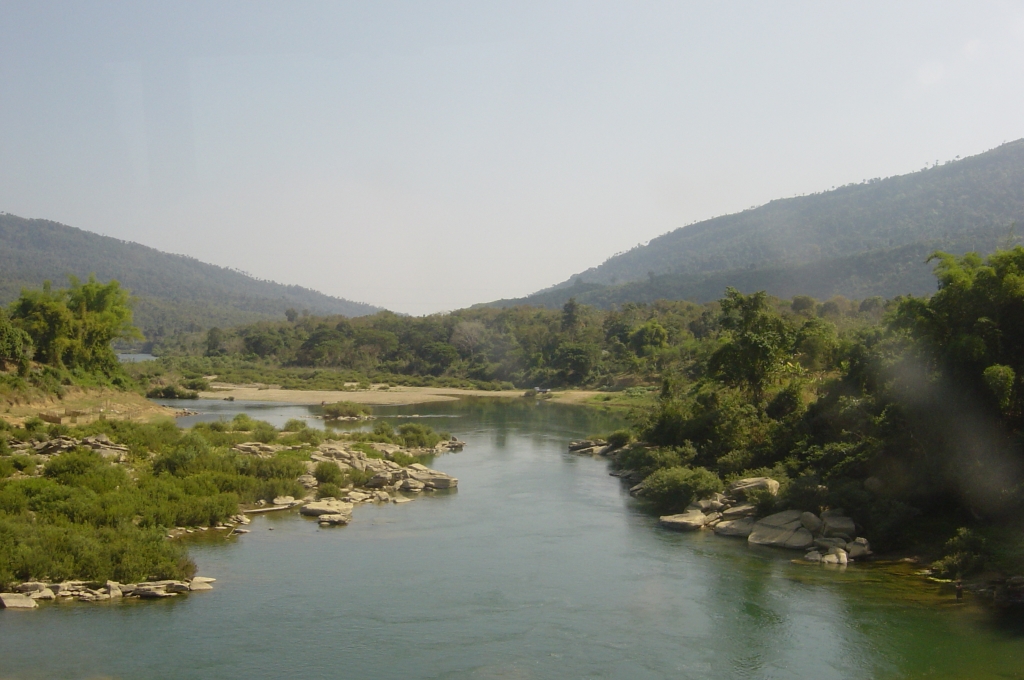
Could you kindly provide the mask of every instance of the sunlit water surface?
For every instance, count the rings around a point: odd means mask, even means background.
[[[0,611],[0,678],[814,678],[1024,678],[1024,638],[991,623],[981,609],[951,605],[951,598],[900,569],[855,565],[841,573],[790,563],[791,555],[707,533],[679,534],[664,531],[630,499],[602,461],[567,454],[568,440],[617,426],[612,417],[580,408],[494,399],[375,409],[379,416],[433,415],[430,424],[468,442],[465,452],[437,457],[431,465],[460,478],[458,492],[429,495],[407,505],[359,506],[350,527],[325,529],[293,512],[257,517],[250,534],[231,539],[205,534],[190,546],[202,574],[217,577],[215,591],[159,601],[100,604],[59,603],[26,612]],[[314,415],[315,407],[197,401],[201,419],[228,418],[242,410],[280,425],[289,418]]]

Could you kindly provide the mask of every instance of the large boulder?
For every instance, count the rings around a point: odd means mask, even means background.
[[[748,542],[752,544],[803,550],[811,546],[814,540],[812,535],[803,525],[801,521],[801,511],[795,510],[788,510],[771,515],[756,522],[748,538]]]
[[[351,514],[346,514],[340,513],[338,514],[326,514],[320,515],[317,519],[321,526],[341,526],[346,525],[350,522],[352,518]]]
[[[849,557],[855,559],[867,556],[871,554],[870,546],[868,540],[862,537],[858,537],[854,541],[847,543],[846,550]]]
[[[392,484],[393,478],[393,473],[388,470],[378,472],[369,480],[365,483],[365,487],[370,488],[380,488]]]
[[[843,537],[849,540],[856,536],[856,530],[854,521],[849,517],[838,515],[823,515],[822,520],[823,524],[822,528],[823,534],[827,537]]]
[[[27,595],[20,593],[0,593],[0,608],[15,609],[30,609],[38,606],[37,602]]]
[[[735,519],[726,519],[721,521],[714,526],[714,532],[719,535],[733,537],[747,538],[753,529],[754,525],[754,520],[751,516]]]
[[[458,479],[435,470],[425,468],[422,470],[409,471],[408,475],[409,477],[423,483],[426,488],[435,489],[445,489],[457,487]]]
[[[698,509],[693,510],[689,510],[685,513],[660,517],[659,520],[660,525],[668,529],[679,531],[691,531],[700,529],[706,524],[706,516]]]
[[[318,517],[322,515],[333,514],[351,514],[353,508],[352,504],[336,500],[322,500],[305,504],[300,510],[301,515]]]
[[[765,477],[739,479],[731,485],[728,490],[728,495],[741,498],[747,498],[749,492],[760,489],[766,489],[773,495],[777,494],[779,487],[779,482],[773,479]]]
[[[742,503],[726,509],[722,511],[722,514],[725,519],[736,519],[746,517],[751,517],[755,516],[757,511],[756,506],[748,503]]]
[[[801,513],[801,522],[805,528],[813,534],[818,532],[821,528],[823,523],[814,513],[808,512]]]

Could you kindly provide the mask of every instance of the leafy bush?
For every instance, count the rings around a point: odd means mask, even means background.
[[[199,399],[199,393],[176,384],[151,388],[146,394],[147,398],[156,399],[154,398],[171,399]]]
[[[195,391],[210,391],[210,382],[204,378],[200,377],[198,378],[183,379],[180,384],[184,389]]]
[[[656,447],[634,446],[620,453],[612,464],[618,469],[636,471],[645,477],[660,469],[685,466],[691,463],[696,455],[696,449],[687,441],[684,446],[676,447]]]
[[[617,448],[623,447],[630,443],[632,436],[628,430],[623,429],[611,433],[606,440],[610,446]]]
[[[313,475],[320,484],[327,484],[340,485],[343,483],[345,475],[337,464],[325,461],[317,462]]]
[[[335,419],[343,417],[357,417],[367,415],[370,411],[365,407],[350,401],[340,401],[335,403],[326,404],[322,407],[326,417]]]
[[[667,512],[679,512],[696,499],[706,498],[723,490],[722,480],[715,474],[705,468],[671,467],[657,470],[644,480],[643,497],[653,502],[658,509]]]
[[[342,488],[333,483],[321,483],[317,489],[316,495],[317,499],[328,498],[340,498],[343,494]]]
[[[299,419],[289,419],[282,428],[282,432],[298,432],[308,428],[308,424],[304,421]]]
[[[959,578],[981,570],[984,566],[985,560],[984,556],[985,546],[984,539],[976,535],[969,529],[961,527],[952,538],[948,540],[944,547],[944,556],[932,564],[932,568],[938,575],[948,578]]]

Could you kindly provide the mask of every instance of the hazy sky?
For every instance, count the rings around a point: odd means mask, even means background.
[[[1024,2],[595,2],[175,2],[0,2],[0,210],[28,217],[40,217],[403,312],[419,314],[534,292],[678,226],[772,200],[874,177],[899,174],[1024,137]]]

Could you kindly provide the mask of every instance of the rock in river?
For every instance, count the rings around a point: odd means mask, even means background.
[[[25,594],[17,593],[0,593],[0,608],[15,609],[30,609],[38,606],[37,602]]]
[[[803,525],[801,519],[801,510],[788,510],[771,515],[756,522],[748,538],[748,542],[753,544],[804,550],[811,546],[814,540],[812,535]]]
[[[754,526],[754,519],[751,517],[745,517],[733,520],[724,520],[715,525],[714,530],[717,535],[746,538],[749,536]]]
[[[664,528],[680,531],[688,531],[697,530],[703,527],[706,522],[706,516],[698,509],[694,509],[680,514],[659,517],[659,522]]]
[[[321,500],[306,504],[299,510],[302,515],[318,517],[322,515],[337,514],[351,514],[353,508],[352,504],[336,500]]]

